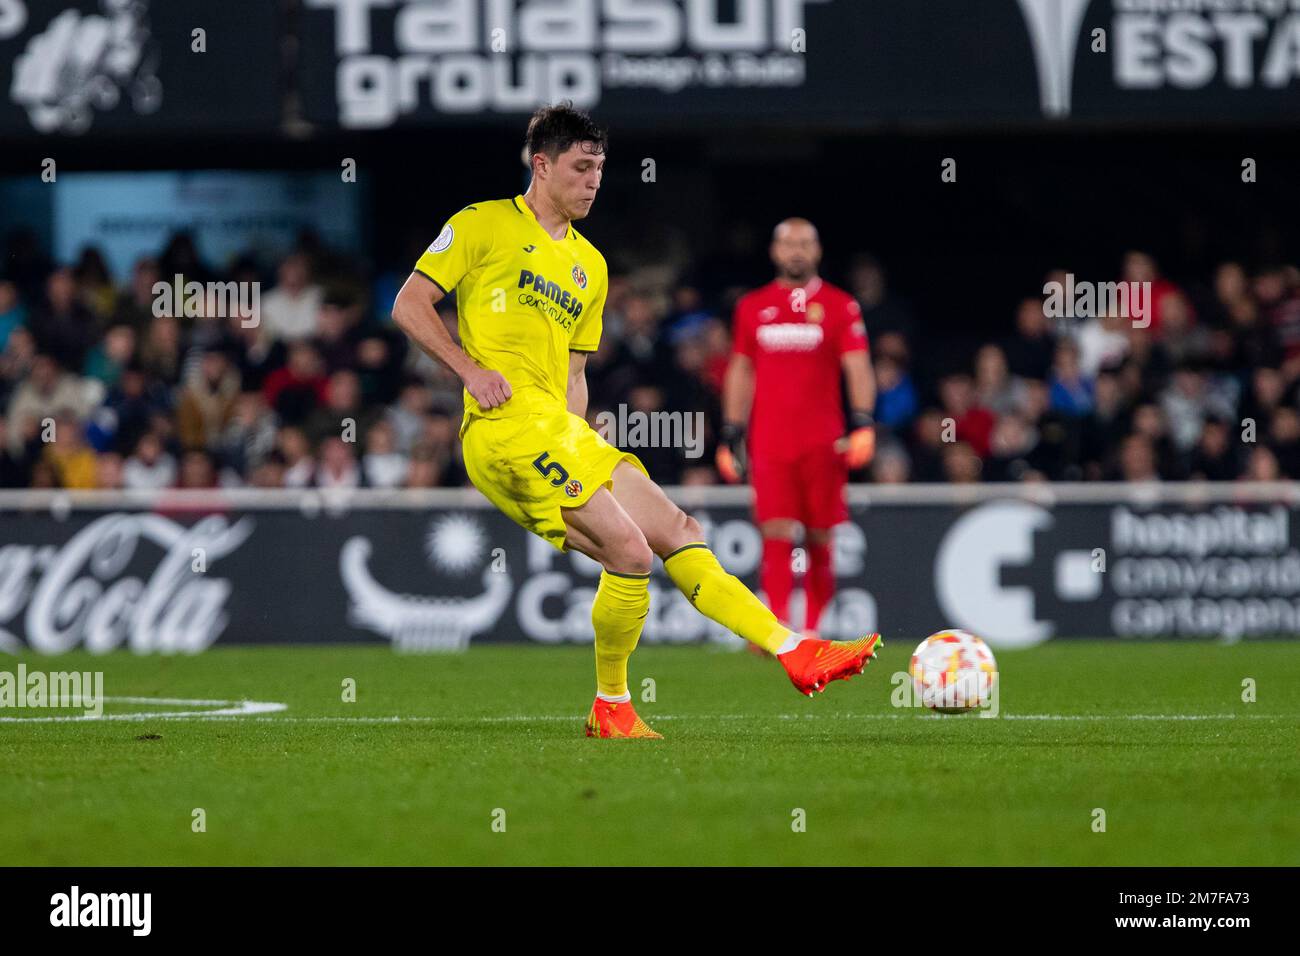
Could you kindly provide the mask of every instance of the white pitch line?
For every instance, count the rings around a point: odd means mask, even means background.
[[[475,724],[559,722],[581,722],[579,714],[550,715],[446,716],[401,715],[379,716],[264,716],[284,712],[288,704],[272,702],[133,697],[104,697],[103,702],[213,707],[218,709],[198,711],[170,711],[117,714],[35,717],[0,717],[3,723],[52,723],[109,720],[125,721],[244,720],[272,723],[398,724],[403,723],[444,724],[466,723]],[[1240,719],[1297,720],[1300,714],[1221,714],[1002,714],[996,719],[1036,721],[1222,721]],[[901,712],[863,714],[817,713],[760,715],[731,713],[719,714],[653,714],[650,719],[658,721],[685,720],[831,720],[838,721],[923,719],[934,720],[971,715],[945,715],[908,710]]]
[[[103,719],[145,719],[150,716],[168,720],[239,720],[247,718],[257,722],[276,723],[341,723],[345,724],[456,723],[484,724],[505,723],[582,722],[582,715],[511,715],[468,717],[411,715],[371,716],[256,716],[256,712],[229,713],[213,711],[200,713],[107,716]],[[788,720],[902,720],[907,719],[942,720],[951,715],[929,714],[892,713],[851,715],[789,714],[763,715],[741,714],[655,714],[646,716],[655,721],[688,720],[706,721],[734,719],[755,720],[771,719]],[[1261,719],[1284,720],[1300,720],[1300,715],[1237,714],[1175,715],[1001,715],[1000,719],[1043,721],[1091,721],[1124,720],[1160,721]],[[83,718],[35,718],[39,720],[66,720]]]
[[[103,697],[102,703],[151,703],[163,705],[214,706],[220,709],[204,711],[147,712],[119,714],[92,714],[40,717],[0,717],[0,723],[46,723],[91,722],[110,720],[122,721],[206,719],[234,718],[279,712],[287,709],[287,704],[275,702],[202,700],[186,699],[125,697]]]

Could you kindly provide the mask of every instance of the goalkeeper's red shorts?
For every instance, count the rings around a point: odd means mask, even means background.
[[[829,443],[824,447],[809,449],[793,460],[774,460],[771,456],[751,455],[750,464],[751,481],[754,491],[755,517],[758,522],[779,519],[793,519],[810,528],[829,528],[848,519],[845,497],[848,469],[843,457]]]

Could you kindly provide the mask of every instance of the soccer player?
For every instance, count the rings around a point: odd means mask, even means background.
[[[875,633],[851,642],[813,641],[789,630],[736,578],[725,571],[704,542],[700,524],[677,507],[649,477],[637,457],[610,445],[586,423],[586,360],[599,344],[609,276],[602,254],[572,226],[589,214],[601,184],[607,136],[586,114],[564,104],[538,110],[528,125],[525,147],[533,178],[525,194],[471,204],[452,216],[419,261],[394,302],[393,319],[418,346],[453,370],[465,385],[465,410],[460,432],[468,475],[477,488],[508,517],[561,550],[572,548],[594,559],[604,568],[592,607],[598,691],[586,722],[587,736],[659,738],[635,713],[628,689],[628,663],[648,612],[648,582],[654,555],[661,557],[668,576],[698,611],[777,656],[795,687],[810,696],[831,681],[861,673],[880,642]],[[455,289],[461,345],[454,342],[435,312],[436,303]]]
[[[776,225],[769,253],[778,273],[774,281],[744,296],[736,306],[733,325],[733,355],[724,380],[723,407],[724,428],[717,458],[718,469],[729,482],[753,481],[755,514],[764,542],[760,582],[775,617],[790,624],[789,602],[793,586],[792,550],[797,526],[802,524],[807,557],[804,579],[806,635],[816,637],[822,613],[833,596],[832,528],[848,518],[844,494],[849,470],[864,467],[873,458],[875,385],[860,307],[851,295],[823,281],[817,274],[822,252],[816,228],[806,220],[792,217]],[[841,368],[847,387],[853,422],[846,438],[841,396]]]

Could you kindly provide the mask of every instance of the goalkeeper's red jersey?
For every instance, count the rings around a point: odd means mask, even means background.
[[[841,357],[848,353],[869,348],[859,305],[850,294],[815,277],[804,287],[793,287],[774,281],[744,296],[737,304],[733,324],[734,352],[751,358],[755,371],[755,392],[749,427],[751,455],[790,460],[817,446],[829,446],[845,433],[841,394]]]

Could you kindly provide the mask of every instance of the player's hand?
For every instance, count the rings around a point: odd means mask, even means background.
[[[856,412],[853,417],[853,427],[849,434],[837,443],[837,448],[845,457],[849,470],[856,470],[868,466],[874,457],[876,440],[873,416],[865,412]]]
[[[716,460],[718,471],[725,481],[732,484],[743,482],[747,476],[747,454],[745,440],[745,425],[730,423],[723,426],[720,443],[717,451]]]
[[[511,397],[512,391],[509,383],[502,374],[494,370],[477,369],[466,375],[462,384],[483,410],[500,406]]]

